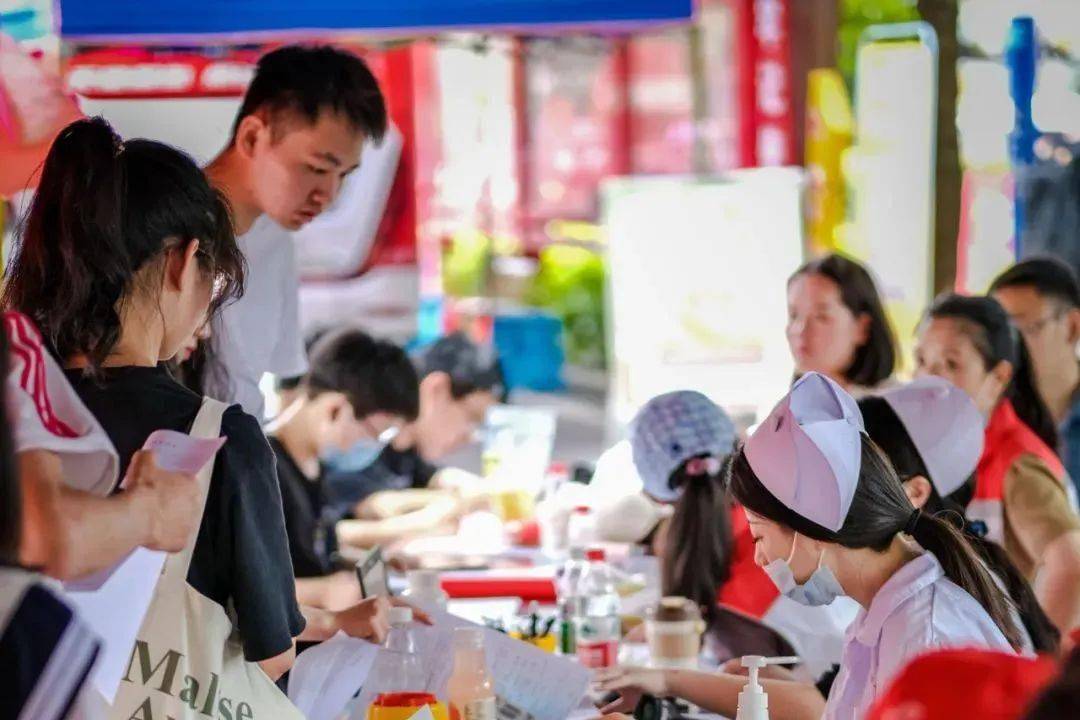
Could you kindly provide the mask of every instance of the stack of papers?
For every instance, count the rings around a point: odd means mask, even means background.
[[[581,703],[590,682],[590,672],[574,661],[547,653],[495,631],[485,629],[485,648],[487,663],[493,677],[496,693],[504,705],[509,705],[538,720],[564,720]],[[310,720],[336,720],[359,690],[359,697],[350,716],[352,720],[364,720],[375,692],[362,687],[381,649],[364,641],[336,636],[330,641],[300,654],[290,676],[289,697]],[[425,686],[416,690],[430,692],[445,700],[447,684],[453,669],[453,635],[455,627],[471,627],[475,625],[443,611],[433,615],[434,626],[414,626],[418,655],[427,678]]]

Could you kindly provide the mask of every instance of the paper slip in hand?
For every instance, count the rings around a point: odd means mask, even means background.
[[[288,697],[308,720],[334,720],[340,716],[367,678],[380,647],[365,641],[349,637],[340,632],[332,638],[299,654],[289,674]]]
[[[167,471],[191,474],[196,474],[209,462],[225,443],[226,438],[201,439],[170,430],[157,430],[149,436],[142,449],[154,452],[155,460],[160,468]],[[130,554],[111,567],[66,583],[65,590],[85,592],[98,589],[113,572],[130,557]],[[127,477],[120,487],[126,487]]]
[[[141,450],[153,452],[158,466],[165,471],[192,474],[196,474],[204,468],[226,442],[226,437],[208,439],[196,438],[186,434],[170,430],[157,430],[149,436]],[[128,478],[126,476],[120,487],[126,487]]]

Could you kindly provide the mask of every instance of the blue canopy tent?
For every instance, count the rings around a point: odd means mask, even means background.
[[[413,34],[427,30],[478,29],[553,29],[593,27],[611,28],[687,20],[692,14],[694,0],[399,0],[358,2],[354,0],[166,0],[59,0],[60,34],[66,40],[82,41],[175,42],[199,38],[261,39],[326,33],[364,33]]]

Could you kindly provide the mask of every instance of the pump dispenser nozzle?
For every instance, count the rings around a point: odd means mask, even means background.
[[[742,666],[748,668],[749,677],[744,689],[740,692],[736,720],[768,720],[768,697],[758,682],[758,671],[768,665],[785,665],[796,664],[800,662],[799,657],[777,657],[769,658],[761,656],[751,655],[740,658]]]

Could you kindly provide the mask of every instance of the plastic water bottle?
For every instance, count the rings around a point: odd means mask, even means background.
[[[560,651],[564,655],[574,655],[576,651],[576,625],[583,612],[583,607],[579,590],[581,578],[587,566],[585,549],[573,548],[570,552],[570,557],[560,570],[556,579],[557,598],[558,602]]]
[[[621,633],[621,602],[616,590],[615,583],[603,549],[594,549],[587,552],[588,564],[579,583],[579,592],[583,611],[577,621],[576,654],[581,665],[591,669],[608,668],[617,664],[619,644]]]
[[[371,673],[371,686],[376,696],[392,693],[412,693],[424,690],[426,681],[411,628],[413,613],[411,608],[401,607],[391,607],[389,617],[390,629],[378,655]]]
[[[448,682],[447,693],[452,711],[452,716],[461,720],[496,720],[496,698],[492,679],[486,663],[484,648],[484,630],[480,628],[467,628],[454,629],[454,663],[453,670]]]
[[[403,596],[412,604],[429,613],[446,610],[449,598],[446,592],[442,590],[438,573],[430,570],[415,570],[407,573],[408,587]]]
[[[579,506],[574,508],[568,520],[567,529],[567,539],[570,549],[584,549],[595,543],[597,539],[597,525],[596,514],[589,506]]]

